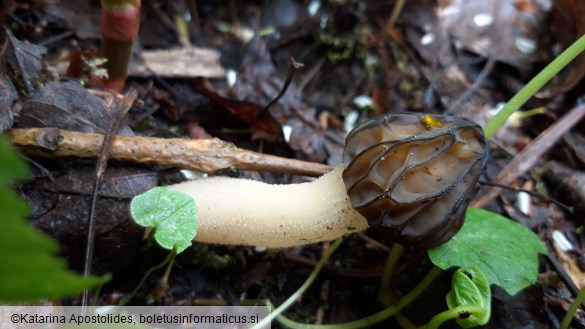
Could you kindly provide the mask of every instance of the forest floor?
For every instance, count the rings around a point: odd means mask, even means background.
[[[258,1],[142,1],[142,24],[133,54],[126,90],[137,90],[137,98],[119,133],[155,137],[218,138],[247,150],[331,166],[340,165],[347,130],[361,120],[382,114],[405,113],[449,114],[466,117],[484,126],[499,108],[561,51],[585,31],[585,5],[572,1],[489,0],[485,1],[407,1],[394,22],[390,18],[395,1],[304,1],[288,0]],[[585,136],[583,123],[555,125],[566,115],[583,107],[585,59],[582,55],[522,108],[524,116],[515,116],[490,139],[490,157],[481,181],[500,184],[499,172],[527,147],[542,139],[549,142],[539,154],[523,159],[514,170],[531,161],[507,186],[548,196],[542,199],[512,190],[498,189],[496,198],[484,199],[489,186],[483,185],[471,203],[522,223],[540,237],[550,254],[541,258],[537,283],[512,296],[493,286],[492,318],[485,328],[556,328],[579,289],[585,287],[585,270],[583,220],[585,216]],[[7,24],[16,39],[38,46],[14,55],[33,67],[43,65],[42,76],[52,75],[51,89],[30,86],[24,76],[14,91],[3,90],[2,102],[16,102],[23,108],[12,120],[0,115],[0,128],[55,127],[64,130],[105,133],[111,119],[99,113],[99,101],[79,93],[79,76],[66,76],[72,56],[81,50],[88,58],[100,48],[99,1],[21,1],[8,13]],[[163,269],[154,273],[131,301],[132,305],[198,305],[221,301],[233,306],[249,300],[268,300],[278,306],[303,284],[330,243],[323,243],[277,250],[196,243],[176,258],[166,287],[159,284]],[[112,281],[101,289],[99,304],[112,304],[131,292],[147,269],[165,259],[166,251],[156,247],[144,250],[144,229],[134,224],[128,211],[131,198],[155,186],[181,180],[185,173],[174,166],[120,162],[113,159],[109,164],[96,210],[97,227],[93,270],[97,274],[112,273]],[[373,229],[348,236],[310,288],[285,315],[303,323],[342,323],[360,319],[383,309],[377,298],[382,274],[392,241]],[[29,157],[34,179],[19,188],[32,208],[31,223],[59,241],[62,253],[73,269],[82,272],[86,226],[96,161],[73,155],[67,158]],[[444,272],[424,295],[401,314],[418,326],[446,308],[445,297],[451,286],[451,272]],[[391,292],[398,297],[413,287],[432,266],[424,250],[407,248],[393,276]],[[218,165],[211,173],[278,183],[304,182],[310,178],[276,170],[246,170]],[[262,110],[282,91],[291,57],[305,66],[297,71],[284,95],[267,110]],[[584,310],[579,310],[572,326],[585,328]],[[78,298],[63,300],[63,304],[79,304]],[[399,326],[391,319],[379,327]],[[551,199],[573,208],[572,214]],[[566,248],[561,248],[559,236],[566,237]],[[458,328],[453,321],[442,328]]]

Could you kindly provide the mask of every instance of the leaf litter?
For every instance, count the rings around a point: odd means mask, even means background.
[[[565,15],[583,12],[576,1],[488,1],[477,4],[457,1],[431,2],[421,0],[406,4],[395,25],[401,29],[377,32],[391,11],[391,2],[366,2],[342,8],[332,3],[323,4],[310,16],[301,3],[285,4],[298,10],[283,12],[293,18],[273,32],[242,46],[238,27],[257,26],[253,12],[263,10],[255,3],[232,6],[203,2],[198,5],[198,29],[202,39],[196,40],[233,56],[222,63],[236,63],[238,80],[232,88],[217,80],[208,80],[208,91],[237,104],[261,108],[277,95],[284,81],[285,59],[293,55],[308,67],[268,114],[278,125],[268,135],[275,139],[285,126],[291,128],[290,139],[279,142],[253,140],[252,135],[229,132],[223,119],[242,120],[235,127],[246,128],[254,126],[230,112],[208,117],[202,115],[226,106],[213,104],[196,92],[195,83],[165,79],[165,84],[182,92],[172,92],[172,101],[183,107],[173,122],[198,123],[199,129],[249,148],[319,162],[337,164],[345,133],[339,126],[323,124],[326,112],[342,118],[353,110],[366,117],[350,101],[357,93],[372,97],[378,113],[401,110],[422,111],[445,110],[463,94],[491,58],[495,63],[457,113],[485,123],[489,113],[554,54],[545,51],[523,54],[517,43],[523,38],[547,49],[563,49],[575,36],[565,30],[581,31],[583,22]],[[55,82],[38,83],[42,73],[42,49],[17,40],[12,53],[23,58],[10,59],[11,74],[3,79],[3,103],[10,106],[0,114],[3,129],[16,125],[50,127],[83,131],[104,131],[110,114],[91,113],[93,108],[105,109],[77,87]],[[181,291],[190,291],[192,295],[176,296],[191,303],[195,296],[216,296],[216,291],[205,288],[223,286],[226,298],[246,292],[250,296],[267,296],[277,301],[298,283],[298,265],[282,263],[272,255],[256,254],[251,251],[218,247],[214,255],[228,257],[219,280],[207,274],[197,275],[187,269],[177,271],[175,282]],[[82,223],[87,209],[79,183],[88,177],[83,175],[69,188],[60,181],[58,188],[50,187],[56,180],[82,168],[91,174],[91,162],[76,160],[40,160],[41,167],[34,170],[34,179],[22,186],[34,210],[32,221],[48,231],[54,230],[65,221]],[[513,155],[571,108],[580,94],[577,87],[583,71],[579,59],[573,68],[560,75],[530,107],[547,106],[547,115],[522,120],[523,128],[512,128],[497,139]],[[563,295],[563,289],[541,284],[512,298],[493,294],[501,309],[494,308],[492,327],[520,327],[522,323],[531,323],[537,327],[548,327],[543,323],[554,323],[554,314],[561,315],[567,299]],[[117,247],[99,251],[98,270],[120,272],[133,266],[114,265],[112,260],[137,260],[128,243],[139,246],[140,234],[125,226],[126,197],[137,191],[129,189],[120,193],[108,192],[98,200],[98,207],[108,211],[101,215],[112,229],[122,229],[118,239],[107,229],[99,232],[104,243]],[[368,313],[367,291],[377,286],[368,282],[356,289],[334,280],[337,269],[329,268],[335,299],[328,320],[342,322],[351,314],[358,317]],[[383,263],[386,254],[375,248],[363,249],[363,240],[352,238],[339,260],[346,271],[356,267],[371,268]],[[583,237],[576,232],[581,224],[545,201],[531,201],[555,215],[555,228],[562,226],[578,250],[583,248]],[[575,153],[550,151],[542,160],[551,158],[569,165],[567,175],[579,174],[584,166],[578,145],[569,138],[567,142]],[[174,47],[173,25],[163,24],[159,31],[152,27],[142,32],[149,46]],[[446,9],[461,16],[466,23],[479,28],[491,20],[498,28],[478,30],[475,36],[465,24],[441,26],[438,12]],[[254,267],[268,262],[276,271],[262,276],[264,284],[249,284],[239,288],[228,284],[241,279],[242,268],[249,277],[247,282],[254,282]],[[167,123],[164,113],[156,113],[147,120],[164,124],[146,133],[181,134],[184,128],[178,123]],[[35,41],[54,33],[54,24],[39,27],[35,34],[23,29],[17,35]],[[168,22],[175,9],[165,6],[157,8],[149,5],[148,17]],[[80,235],[57,235],[73,261]],[[297,314],[312,314],[313,306],[325,302],[317,294],[306,296]],[[496,173],[511,158],[496,151],[488,172]],[[13,16],[32,18],[28,24],[42,18],[43,11],[20,10]],[[540,19],[551,14],[558,34],[543,38],[548,23]],[[193,260],[194,268],[211,270],[211,260]],[[408,263],[396,273],[398,282],[408,281]],[[535,226],[546,242],[554,227]],[[152,90],[164,90],[163,83],[138,80]],[[486,52],[478,42],[486,37],[496,46]],[[320,249],[310,246],[301,249],[304,254],[318,257]],[[555,310],[545,315],[535,311],[546,302]],[[519,185],[528,179],[541,183],[536,176],[526,175],[513,182]],[[354,36],[355,43],[334,43],[348,35]],[[502,198],[515,205],[516,195],[507,193]],[[220,22],[232,22],[230,30],[220,30]],[[141,170],[151,185],[156,175]],[[64,45],[49,44],[50,54]],[[61,214],[50,218],[51,209],[61,209]],[[382,35],[377,44],[368,38],[373,35]],[[17,60],[27,60],[26,68],[13,69],[22,65]],[[428,43],[428,33],[434,33],[435,41]],[[207,247],[194,246],[193,255]],[[52,10],[66,10],[52,3]],[[521,317],[512,308],[523,309]],[[314,33],[321,28],[329,35]],[[361,31],[364,41],[353,31]],[[331,62],[332,54],[341,61]],[[287,177],[272,177],[278,182]],[[540,217],[535,222],[548,223]],[[278,8],[279,0],[270,6]],[[17,111],[22,104],[23,115]],[[128,126],[139,127],[134,121]],[[499,8],[502,13],[488,9]],[[375,233],[368,233],[382,241]],[[75,33],[76,25],[70,22]]]

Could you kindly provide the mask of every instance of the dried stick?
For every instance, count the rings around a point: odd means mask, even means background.
[[[544,131],[519,153],[513,159],[497,176],[495,183],[502,185],[509,185],[517,178],[535,165],[542,155],[552,147],[563,135],[580,121],[585,115],[585,106],[581,105],[573,109],[558,120]],[[478,200],[473,203],[473,207],[484,207],[492,200],[499,195],[501,189],[494,187],[490,187]]]
[[[161,138],[130,136],[116,136],[113,141],[110,155],[111,159],[135,163],[167,166],[186,169],[193,169],[212,174],[227,169],[266,171],[311,176],[319,176],[329,171],[333,168],[323,164],[304,161],[263,154],[238,148],[233,144],[217,139],[208,139],[194,140],[175,138],[166,139]],[[6,133],[11,143],[27,156],[54,157],[94,158],[99,155],[104,136],[102,134],[65,131],[54,128],[31,128],[27,129],[9,129]]]

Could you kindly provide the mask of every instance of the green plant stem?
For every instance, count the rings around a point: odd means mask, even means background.
[[[408,318],[399,313],[396,313],[394,316],[395,319],[403,329],[417,329],[418,327],[411,322]]]
[[[371,326],[391,317],[410,304],[424,292],[443,270],[435,266],[416,286],[395,304],[379,312],[364,318],[355,321],[339,324],[329,324],[323,325],[307,324],[294,321],[280,315],[276,318],[278,322],[287,327],[295,329],[357,329]]]
[[[251,329],[258,329],[263,327],[269,324],[270,322],[287,309],[308,289],[315,280],[323,267],[327,263],[334,252],[341,244],[343,242],[343,238],[337,238],[327,250],[322,257],[315,267],[310,275],[300,288],[296,291],[284,302],[278,307],[272,311],[270,315],[262,320],[256,325]]]
[[[458,318],[460,313],[467,312],[473,314],[481,313],[486,311],[482,307],[472,306],[459,306],[449,310],[440,313],[436,315],[425,325],[420,328],[423,329],[436,329],[440,327],[443,323],[449,320]]]
[[[569,63],[585,50],[585,35],[583,35],[570,46],[566,49],[530,81],[513,97],[506,104],[484,127],[484,133],[487,139],[492,135],[505,123],[509,116],[519,109],[522,105]]]
[[[390,291],[391,281],[397,264],[404,251],[404,246],[397,243],[394,243],[390,252],[388,256],[387,261],[385,265],[382,277],[381,284],[378,296],[379,301],[386,307],[390,306],[395,303],[395,296],[392,296]],[[399,323],[402,328],[407,329],[416,329],[416,327],[411,323],[409,319],[403,316],[399,312],[394,315],[396,321]]]
[[[168,263],[174,258],[176,254],[176,250],[174,249],[169,252],[169,253],[166,257],[162,262],[155,266],[150,268],[144,275],[141,280],[132,292],[120,301],[118,305],[123,306],[121,305],[125,305],[128,301],[130,301],[143,285],[148,277],[155,271],[163,267]]]
[[[585,300],[585,288],[583,288],[579,293],[569,308],[563,319],[559,328],[560,329],[567,329],[569,326],[576,311],[579,307]]]
[[[380,302],[386,306],[389,306],[393,299],[388,296],[391,283],[392,276],[398,262],[398,261],[403,253],[404,247],[398,243],[394,243],[391,250],[386,262],[383,273],[378,298]]]
[[[172,268],[177,255],[177,253],[176,252],[172,252],[172,256],[168,263],[167,267],[163,275],[160,280],[161,283],[168,284],[168,279],[170,275],[171,271]]]
[[[101,291],[102,288],[105,283],[105,282],[101,284],[95,289],[93,298],[91,304],[91,306],[96,306],[99,300],[99,298]]]
[[[388,23],[386,27],[386,33],[388,33],[394,26],[396,22],[398,17],[402,11],[403,7],[405,3],[405,0],[398,0],[394,5],[391,15],[388,21]]]
[[[193,301],[193,306],[230,306],[230,304],[227,300],[223,299],[199,298],[198,298]],[[239,301],[239,306],[267,306],[271,305],[269,300],[261,299],[244,299]]]

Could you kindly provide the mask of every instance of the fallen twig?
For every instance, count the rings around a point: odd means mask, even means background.
[[[330,166],[322,164],[263,154],[238,148],[233,144],[217,139],[208,139],[194,140],[175,138],[166,139],[162,138],[131,136],[116,136],[113,140],[110,157],[115,160],[144,164],[167,166],[185,169],[192,169],[212,174],[227,169],[266,171],[311,176],[319,176],[331,170]],[[27,129],[9,129],[6,133],[11,143],[27,156],[55,157],[96,158],[100,151],[104,135],[100,134],[65,131],[53,128],[31,128]]]

